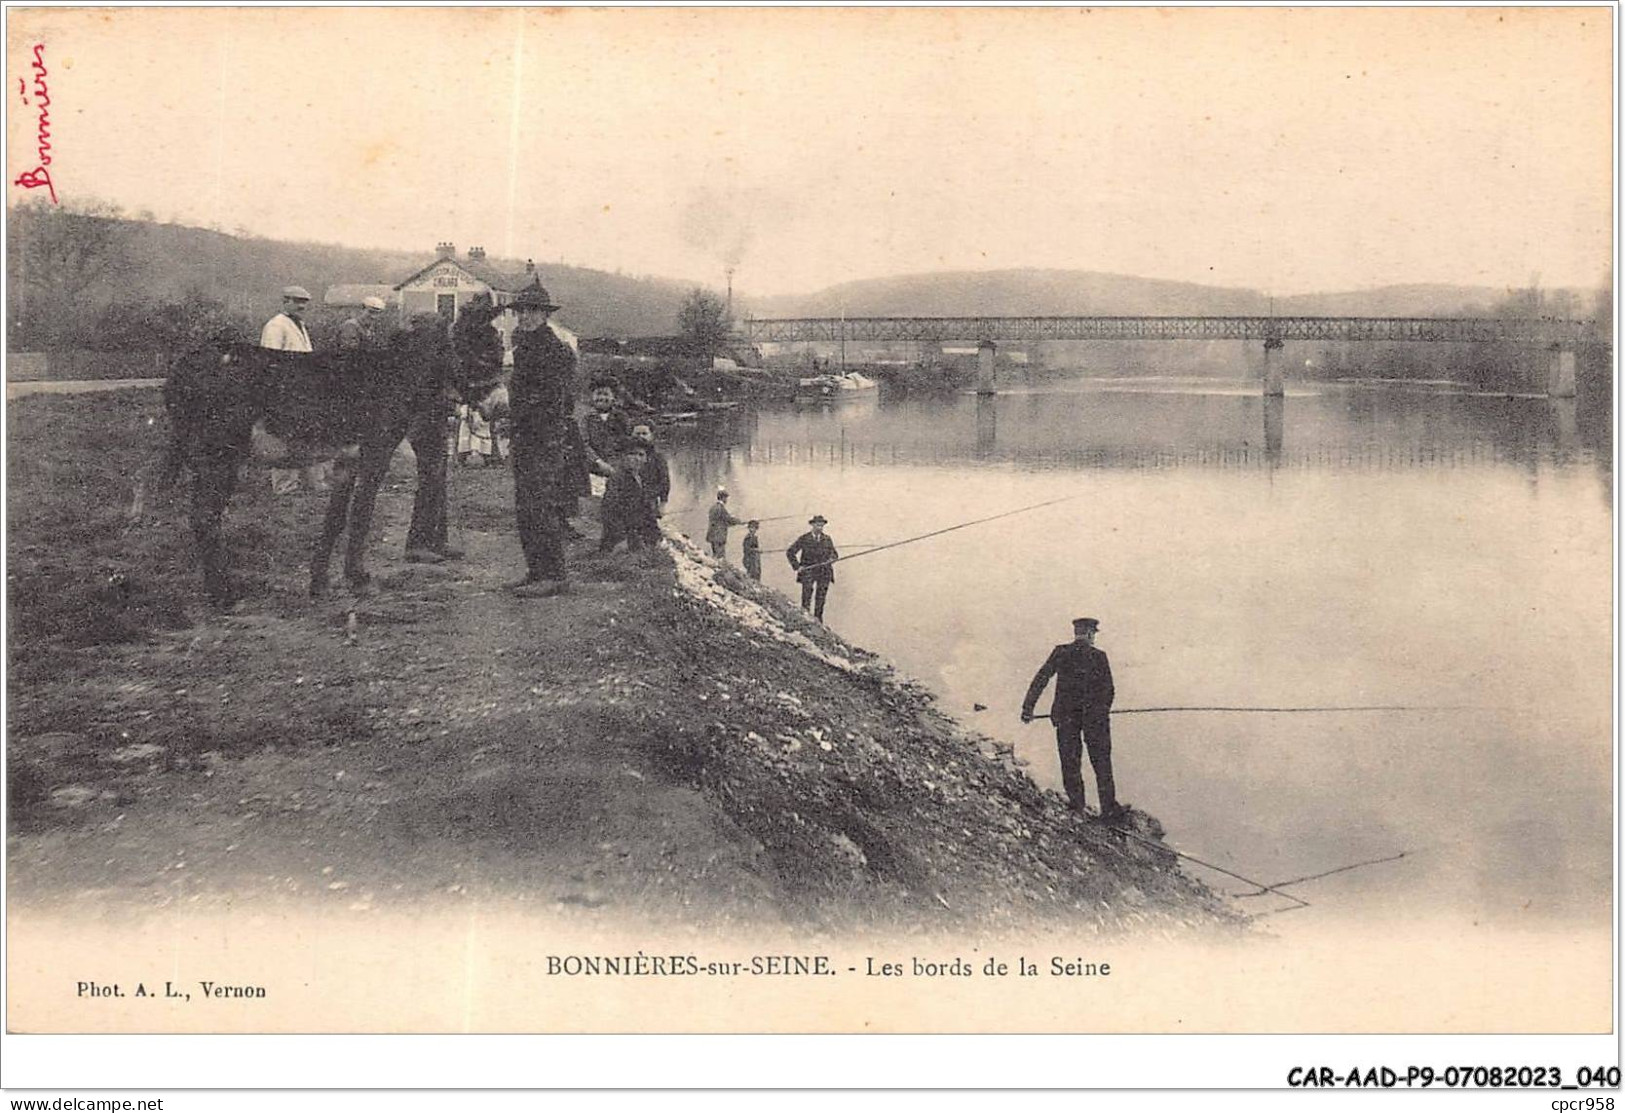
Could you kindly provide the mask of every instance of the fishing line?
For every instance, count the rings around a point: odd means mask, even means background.
[[[1408,856],[1411,852],[1403,851],[1396,854],[1354,863],[1318,873],[1276,882],[1273,888],[1278,889],[1282,887],[1316,880],[1367,866],[1397,861]],[[1264,895],[1267,890],[1261,888],[1255,892],[1232,894],[1237,898],[1251,898]]]
[[[1038,503],[1003,512],[998,514],[956,524],[913,537],[885,544],[846,556],[838,557],[834,560],[802,565],[802,569],[820,567],[891,549],[972,526],[985,523],[1048,506],[1085,497],[1083,494],[1075,494]]]
[[[1109,828],[1113,833],[1132,839],[1156,850],[1163,851],[1226,875],[1256,887],[1261,893],[1268,892],[1277,894],[1295,902],[1295,907],[1308,907],[1311,903],[1275,886],[1267,885],[1201,859],[1160,842],[1147,839],[1123,828],[1114,826]]]

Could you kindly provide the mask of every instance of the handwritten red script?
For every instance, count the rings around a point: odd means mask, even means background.
[[[38,164],[34,169],[23,172],[13,183],[25,189],[47,188],[53,205],[58,201],[48,168],[52,164],[50,134],[48,72],[44,59],[45,44],[41,43],[33,45],[33,102],[29,100],[28,88],[23,78],[19,78],[19,93],[25,105],[38,104],[37,148]]]

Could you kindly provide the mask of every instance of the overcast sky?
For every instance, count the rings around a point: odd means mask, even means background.
[[[896,9],[892,10],[147,9],[9,12],[9,180],[32,165],[37,107],[18,96],[33,43],[44,42],[53,120],[53,180],[64,201],[89,195],[161,217],[281,238],[430,251],[440,239],[508,255],[721,284],[729,262],[743,293],[801,292],[844,280],[941,269],[1076,268],[1248,287],[1279,294],[1416,282],[1595,285],[1611,261],[1611,10]]]

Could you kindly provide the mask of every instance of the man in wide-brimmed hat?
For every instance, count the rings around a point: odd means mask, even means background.
[[[1056,679],[1056,689],[1050,715],[1056,734],[1063,785],[1071,807],[1081,814],[1085,808],[1085,792],[1081,769],[1081,752],[1086,744],[1101,798],[1101,820],[1110,823],[1122,820],[1123,810],[1116,799],[1111,757],[1110,710],[1116,693],[1107,655],[1093,644],[1100,625],[1098,618],[1081,617],[1073,620],[1073,642],[1056,646],[1031,681],[1022,705],[1021,720],[1025,723],[1034,719],[1034,706],[1053,675]]]
[[[820,514],[809,519],[810,530],[799,537],[785,552],[801,586],[801,605],[804,610],[812,610],[815,618],[822,621],[826,596],[830,585],[836,580],[833,565],[840,557],[833,540],[823,532],[828,520]]]
[[[539,282],[520,292],[509,306],[519,315],[515,330],[509,400],[512,431],[511,448],[518,533],[528,570],[524,579],[510,586],[521,597],[543,597],[565,591],[567,583],[564,553],[568,517],[574,513],[578,499],[589,491],[586,450],[572,412],[576,358],[573,350],[548,327],[549,315],[558,309]]]

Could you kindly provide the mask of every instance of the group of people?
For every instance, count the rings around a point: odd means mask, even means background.
[[[834,565],[840,558],[835,542],[823,531],[828,519],[819,513],[809,520],[810,529],[784,551],[801,587],[801,606],[822,621],[827,593],[835,578]],[[742,543],[743,564],[748,575],[755,580],[761,580],[759,519],[742,520],[733,516],[728,506],[729,492],[725,487],[719,487],[709,512],[706,539],[714,559],[726,559],[730,527],[745,523],[747,531]]]
[[[602,496],[600,552],[608,554],[624,543],[629,552],[657,542],[671,487],[668,463],[656,447],[652,425],[632,422],[618,402],[618,384],[610,377],[595,378],[590,387],[592,409],[578,425],[574,417],[575,351],[548,327],[551,314],[559,309],[539,283],[521,292],[509,306],[517,313],[509,394],[516,521],[527,574],[510,588],[521,597],[553,596],[566,588],[565,542],[583,536],[571,523],[584,495]],[[1034,721],[1036,703],[1053,677],[1057,687],[1049,716],[1055,731],[1063,786],[1070,806],[1081,814],[1086,808],[1081,756],[1086,749],[1099,787],[1101,821],[1120,824],[1126,812],[1116,799],[1111,756],[1110,714],[1115,692],[1108,656],[1094,645],[1100,621],[1085,617],[1073,620],[1073,641],[1055,647],[1032,679],[1021,706],[1022,723]],[[445,470],[450,402],[444,411],[420,414],[407,436],[418,459],[418,484],[406,546],[408,561],[438,563],[465,555],[447,543]],[[820,513],[784,552],[801,586],[801,606],[821,621],[839,553]],[[453,349],[459,359],[501,369],[501,339],[490,325],[496,310],[488,301],[467,307],[452,330]],[[708,515],[706,539],[714,559],[726,558],[730,527],[746,525],[742,562],[750,578],[761,580],[760,520],[735,518],[728,507],[729,490],[719,487]],[[283,289],[283,307],[262,329],[260,347],[293,352],[313,351],[304,313],[312,298],[301,286]],[[386,306],[380,298],[367,297],[360,312],[339,326],[339,350],[361,354],[383,343]],[[299,471],[272,473],[282,491],[299,479]]]
[[[670,494],[669,466],[655,445],[652,425],[630,421],[618,401],[618,383],[604,376],[591,382],[592,409],[578,425],[573,417],[576,355],[547,325],[557,307],[538,284],[520,293],[510,307],[518,313],[509,390],[512,459],[517,523],[527,574],[511,588],[523,598],[556,595],[568,583],[563,553],[566,539],[582,536],[571,523],[583,495],[602,495],[600,552],[607,553],[624,544],[629,552],[659,542],[659,524]]]

